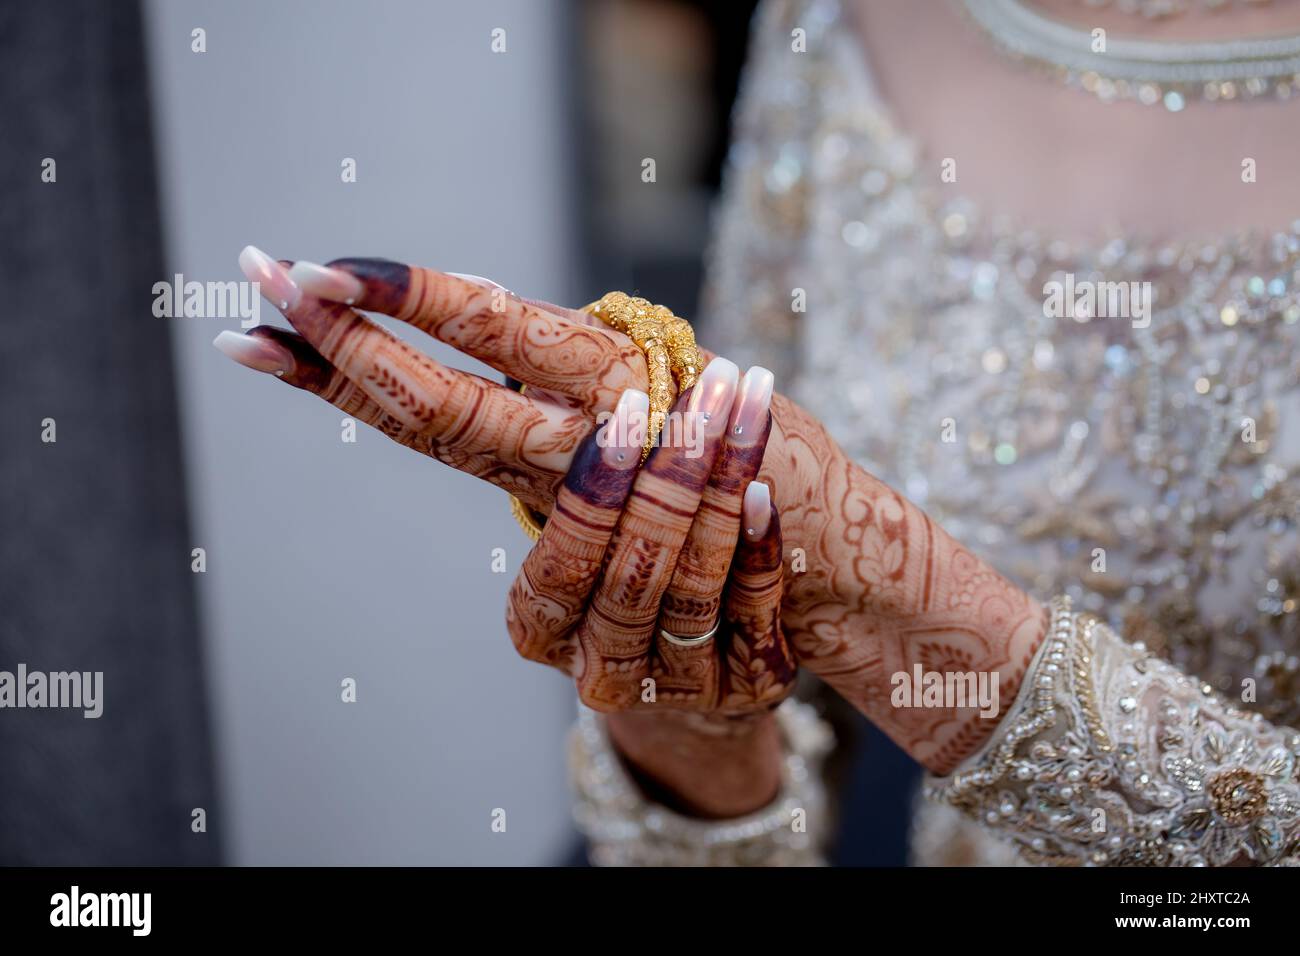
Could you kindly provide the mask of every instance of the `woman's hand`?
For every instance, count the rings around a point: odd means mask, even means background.
[[[241,351],[234,357],[320,395],[404,443],[517,492],[531,487],[531,505],[551,515],[512,588],[507,609],[508,629],[520,654],[571,674],[583,702],[609,714],[608,731],[646,789],[663,802],[701,816],[736,816],[767,804],[779,788],[781,748],[771,710],[791,689],[796,667],[780,626],[782,555],[780,529],[766,485],[754,482],[770,432],[771,374],[754,368],[738,383],[736,366],[724,359],[711,361],[696,387],[679,399],[655,451],[638,471],[648,400],[644,392],[626,388],[603,429],[580,437],[609,399],[594,378],[624,382],[646,374],[641,352],[612,330],[587,326],[553,306],[537,309],[515,299],[530,335],[561,350],[549,375],[531,347],[512,348],[503,341],[506,292],[448,278],[450,287],[491,302],[490,308],[465,307],[478,321],[429,323],[417,309],[410,320],[532,384],[526,396],[434,364],[366,320],[291,287],[283,265],[248,256],[269,296],[308,338],[264,327],[246,337],[227,336]],[[318,267],[299,266],[294,271],[303,284],[364,306],[408,314],[381,294],[370,294]],[[505,440],[512,432],[447,411],[454,433],[417,416],[449,402],[480,417],[508,419],[537,408],[531,445]],[[574,434],[581,439],[557,493],[554,474],[565,464],[559,453]],[[688,647],[671,642],[660,629],[685,640],[716,631],[712,638]],[[393,264],[366,262],[356,272],[391,274]],[[570,375],[570,366],[588,369],[588,375]],[[491,438],[467,438],[474,428]],[[546,458],[519,450],[541,448]]]
[[[642,391],[625,391],[611,420],[581,444],[538,543],[526,559],[507,599],[507,627],[520,654],[570,673],[585,704],[607,713],[610,734],[648,792],[661,801],[698,816],[736,816],[767,804],[779,787],[780,746],[770,712],[791,690],[796,666],[780,626],[782,559],[780,526],[766,486],[756,481],[770,429],[771,374],[753,368],[737,386],[737,368],[726,359],[714,359],[693,389],[679,398],[657,446],[641,469],[637,470],[648,400]]]
[[[646,388],[645,360],[627,337],[559,309],[554,311],[459,278],[383,260],[338,259],[328,267],[300,264],[292,271],[259,253],[246,251],[240,262],[303,337],[256,328],[251,336],[227,336],[223,346],[240,360],[314,392],[404,443],[513,492],[538,512],[551,513],[559,483],[596,414],[612,409],[625,388]],[[931,522],[923,512],[848,458],[814,417],[781,395],[772,397],[772,431],[760,476],[770,487],[793,561],[781,617],[802,665],[816,672],[928,768],[945,773],[986,740],[998,720],[953,707],[898,708],[890,702],[893,675],[914,670],[985,673],[996,680],[1003,709],[1009,705],[1046,627],[1046,611]],[[436,363],[353,310],[351,305],[401,318],[530,386],[527,396]]]
[[[648,401],[642,391],[626,391],[610,421],[582,442],[538,543],[527,556],[508,596],[507,625],[521,655],[559,668],[575,678],[581,700],[597,710],[672,709],[743,714],[770,708],[787,694],[795,667],[779,626],[781,570],[780,531],[765,484],[755,482],[769,433],[770,372],[753,368],[738,388],[736,365],[725,359],[714,359],[694,387],[678,399],[658,444],[642,467],[637,469]],[[663,631],[690,642],[714,630],[720,615],[738,640],[709,640],[689,647],[664,639]],[[746,534],[739,536],[744,500]],[[725,606],[723,597],[729,574],[733,577]]]

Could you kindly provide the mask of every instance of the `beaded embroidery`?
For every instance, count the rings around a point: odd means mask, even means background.
[[[1029,859],[1043,863],[1107,865],[1225,865],[1241,857],[1262,864],[1300,864],[1300,788],[1295,775],[1300,749],[1300,734],[1270,726],[1260,718],[1230,706],[1208,688],[1149,654],[1142,644],[1127,644],[1094,618],[1079,622],[1067,600],[1058,600],[1053,609],[1052,626],[1019,698],[991,743],[949,779],[930,781],[928,796],[953,804],[991,829],[1005,831]]]

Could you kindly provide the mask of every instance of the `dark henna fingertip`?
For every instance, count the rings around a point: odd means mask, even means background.
[[[767,529],[759,539],[752,539],[742,529],[741,540],[735,555],[735,567],[743,573],[750,574],[767,574],[781,567],[783,563],[783,544],[776,505],[772,503]]]
[[[750,446],[740,447],[728,442],[724,442],[714,465],[713,472],[709,480],[711,485],[724,495],[730,497],[739,495],[745,486],[757,476],[761,468],[766,447],[766,437],[757,444]]]
[[[570,468],[564,480],[564,487],[587,504],[597,508],[621,510],[637,473],[635,468],[616,468],[607,463],[603,456],[599,436],[601,431],[597,430],[589,434],[582,442],[576,451]]]
[[[268,326],[256,326],[247,333],[249,337],[269,340],[284,348],[293,356],[294,368],[283,375],[283,380],[293,385],[318,393],[327,387],[336,373],[334,368],[301,336],[290,331]]]
[[[667,420],[643,467],[644,471],[693,490],[702,490],[706,485],[724,439],[719,429],[710,429],[700,416],[695,397],[697,386],[681,394],[669,413]]]
[[[412,271],[408,265],[390,260],[375,258],[340,258],[327,263],[327,267],[342,270],[352,275],[362,283],[364,293],[358,305],[368,310],[396,315],[407,300],[410,292]]]

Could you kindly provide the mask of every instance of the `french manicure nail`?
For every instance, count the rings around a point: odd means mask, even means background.
[[[556,307],[536,300],[521,300],[521,297],[506,287],[490,279],[476,275],[447,272],[445,274],[493,291],[493,309],[500,312],[503,308],[497,301],[497,291],[512,299],[526,301],[533,305],[553,312],[557,311]]]
[[[297,261],[289,270],[289,277],[305,292],[321,299],[353,305],[363,295],[364,288],[360,280],[345,271],[325,266],[308,261]]]
[[[490,288],[505,289],[505,287],[494,281],[480,276],[450,272],[444,273],[446,274],[472,283]]]
[[[740,382],[728,429],[728,437],[733,444],[741,446],[753,445],[759,440],[769,412],[774,386],[774,377],[772,372],[760,366],[754,366],[747,371]]]
[[[251,281],[259,283],[261,295],[282,311],[294,308],[301,299],[301,290],[290,277],[288,269],[255,246],[249,245],[242,250],[239,256],[239,264],[246,277]]]
[[[771,517],[771,500],[769,487],[762,481],[752,481],[745,490],[742,506],[742,521],[747,539],[753,542],[760,540],[767,533]]]
[[[605,426],[606,431],[602,439],[601,455],[606,464],[614,468],[623,469],[634,467],[639,461],[646,434],[649,408],[649,398],[647,393],[636,389],[628,389],[623,392],[611,417]]]
[[[289,350],[277,343],[265,338],[249,336],[226,330],[219,333],[213,341],[213,345],[224,354],[236,362],[251,369],[281,376],[293,370],[296,362]]]
[[[736,364],[724,358],[715,358],[707,366],[694,387],[690,398],[688,412],[699,416],[706,434],[712,436],[721,434],[725,429],[736,393],[739,371]]]

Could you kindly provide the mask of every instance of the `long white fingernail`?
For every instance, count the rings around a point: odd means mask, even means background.
[[[715,358],[707,366],[692,390],[689,403],[689,412],[700,417],[706,435],[715,436],[723,433],[728,422],[738,383],[739,371],[734,362],[724,358]]]
[[[495,288],[503,289],[507,288],[492,280],[476,275],[447,272],[445,274],[479,285],[490,288]]]
[[[359,279],[345,271],[303,260],[295,262],[288,272],[289,276],[304,292],[327,301],[340,302],[351,305],[358,301],[364,293],[364,287]]]
[[[248,245],[241,252],[238,259],[241,269],[249,280],[259,284],[260,293],[281,311],[286,311],[295,307],[301,299],[301,291],[295,282],[289,277],[289,270],[266,253],[254,246]]]
[[[649,397],[646,392],[636,389],[627,389],[622,394],[611,416],[603,427],[604,431],[598,438],[601,444],[601,455],[606,464],[614,468],[623,469],[634,467],[639,461],[648,425]]]
[[[771,500],[769,486],[763,482],[755,480],[750,483],[745,490],[742,507],[742,521],[747,539],[756,543],[767,533],[771,517]]]
[[[760,438],[768,417],[773,392],[774,374],[762,366],[754,366],[747,371],[740,382],[732,412],[728,435],[729,441],[735,445],[745,447],[752,445]]]
[[[227,330],[219,333],[213,341],[213,345],[225,355],[241,365],[251,369],[280,376],[292,371],[295,366],[295,361],[290,351],[277,343],[265,338],[246,335]]]

